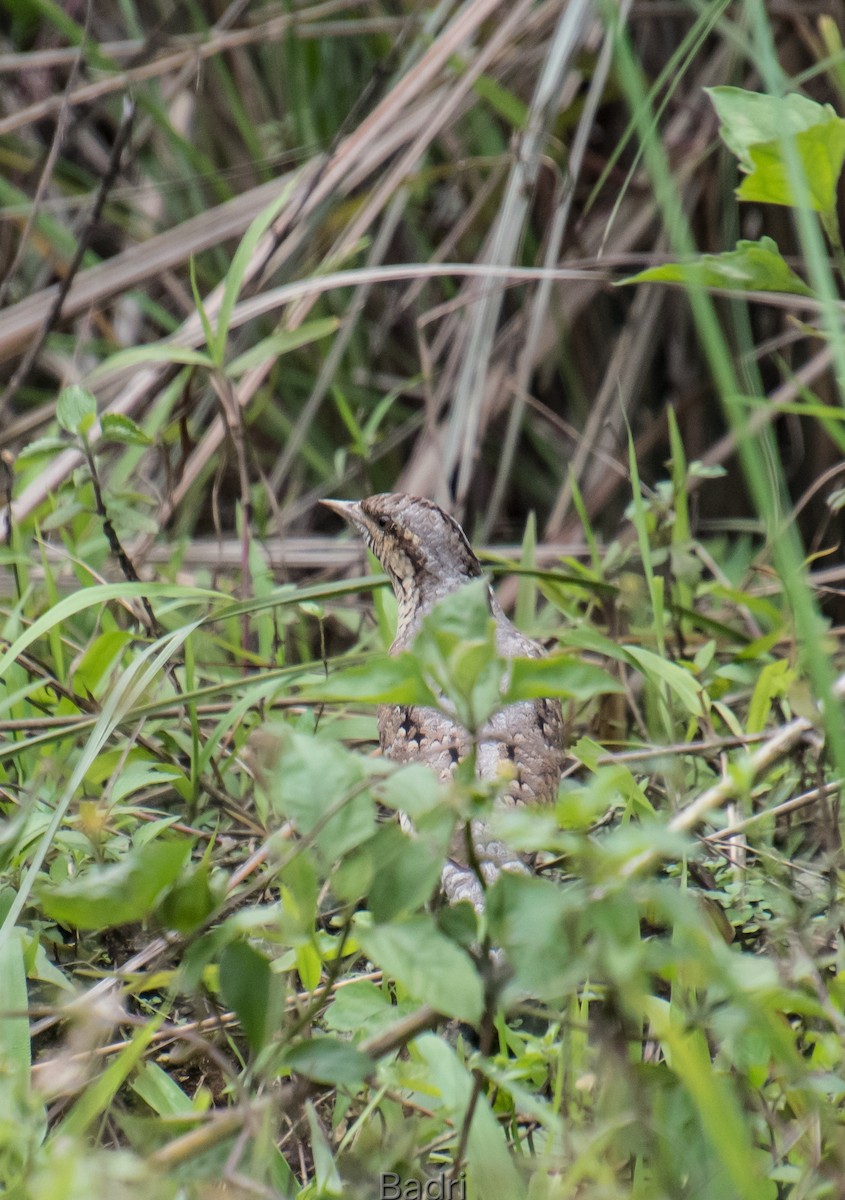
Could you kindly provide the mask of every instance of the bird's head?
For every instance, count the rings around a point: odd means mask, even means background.
[[[327,500],[321,502],[340,515],[361,533],[389,577],[400,605],[428,608],[438,599],[482,574],[481,566],[459,524],[439,507],[427,499],[401,494],[385,493],[371,496],[358,502]]]

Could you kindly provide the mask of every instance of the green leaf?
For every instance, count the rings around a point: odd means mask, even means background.
[[[648,269],[620,281],[620,285],[646,282],[695,283],[703,287],[809,295],[814,294],[782,258],[775,242],[770,238],[764,237],[757,241],[741,240],[735,250],[713,255],[705,255],[687,262],[668,263]]]
[[[95,790],[111,778],[110,799],[112,804],[118,803],[127,796],[144,787],[159,786],[168,782],[187,778],[180,767],[163,762],[149,751],[135,748],[127,753],[124,747],[102,751],[91,764],[85,775],[86,787]]]
[[[27,1017],[28,1007],[27,976],[25,964],[23,935],[21,930],[13,929],[8,937],[0,939],[0,1062],[3,1072],[13,1076],[24,1094],[28,1089],[31,1060],[29,1026]]]
[[[358,701],[369,703],[380,703],[434,706],[437,699],[424,680],[418,663],[415,657],[408,653],[392,657],[384,655],[360,666],[346,668],[332,674],[326,682],[307,689],[308,698],[337,702]]]
[[[509,684],[502,702],[509,704],[520,701],[558,696],[586,701],[598,695],[623,692],[621,684],[602,669],[570,655],[554,655],[540,658],[516,658],[511,661],[511,672]]]
[[[161,1116],[182,1116],[195,1112],[192,1102],[173,1077],[153,1062],[146,1062],[131,1082],[132,1090],[156,1113]]]
[[[792,206],[796,203],[782,146],[783,137],[793,137],[813,208],[821,212],[831,212],[835,206],[837,184],[845,156],[845,122],[830,105],[822,105],[797,94],[779,97],[728,87],[706,88],[720,120],[720,135],[738,159],[746,178],[737,192],[740,199]]]
[[[783,132],[796,133],[807,130],[836,116],[835,111],[830,104],[822,105],[796,93],[780,97],[729,86],[719,86],[704,89],[713,104],[720,122],[719,135],[747,171],[753,167],[749,154],[750,146],[776,141]]]
[[[296,1072],[316,1082],[338,1086],[356,1086],[373,1074],[375,1067],[373,1060],[350,1044],[329,1036],[315,1036],[309,1040],[301,1042],[286,1052],[285,1063]]]
[[[437,777],[431,768],[422,763],[411,763],[396,770],[374,785],[379,802],[397,811],[405,812],[414,820],[432,811],[440,803],[441,793]]]
[[[161,924],[184,935],[190,934],[197,930],[214,910],[222,897],[211,884],[209,863],[204,860],[192,867],[180,877],[165,895],[156,910],[156,915]]]
[[[471,581],[458,590],[443,597],[422,621],[421,630],[414,647],[418,653],[432,642],[439,648],[450,649],[459,641],[486,640],[493,620],[490,609],[489,586],[484,578],[479,578]]]
[[[334,998],[325,1015],[325,1024],[327,1028],[343,1033],[351,1033],[359,1037],[370,1036],[388,1027],[413,1010],[414,1006],[411,1001],[402,1002],[398,1005],[392,1003],[383,990],[368,980],[356,980],[337,989]]]
[[[490,609],[489,588],[485,579],[479,578],[441,599],[424,619],[413,646],[413,654],[436,690],[443,693],[453,704],[458,721],[469,730],[477,729],[501,706],[502,683],[506,668],[496,649],[495,622]]]
[[[226,275],[218,312],[216,335],[210,335],[210,330],[206,330],[209,348],[217,365],[222,365],[233,310],[250,264],[254,262],[255,253],[262,238],[290,199],[298,180],[294,178],[284,185],[277,196],[253,219],[237,247]]]
[[[15,469],[44,457],[52,457],[68,448],[68,442],[58,437],[44,437],[32,441],[19,452],[15,459]]]
[[[396,825],[392,824],[380,828],[370,844],[375,876],[368,895],[369,906],[376,921],[382,923],[413,911],[430,899],[439,881],[447,846],[438,844],[430,838],[422,839],[412,838]]]
[[[370,791],[363,786],[369,772],[365,760],[332,741],[308,736],[283,729],[280,733],[275,761],[269,764],[264,783],[268,797],[275,810],[294,821],[300,834],[307,836],[313,832],[315,844],[326,866],[371,836],[375,826],[374,804]]]
[[[509,1151],[504,1130],[493,1111],[483,1088],[476,1098],[473,1115],[467,1132],[466,1147],[467,1178],[472,1188],[469,1194],[489,1200],[525,1200],[527,1190]],[[454,1128],[464,1128],[474,1087],[473,1079],[468,1067],[459,1059],[454,1048],[443,1038],[427,1033],[416,1040],[415,1050],[428,1068],[428,1076]]]
[[[38,894],[42,908],[47,915],[60,923],[81,929],[104,929],[144,919],[151,914],[160,896],[178,877],[191,853],[192,842],[188,840],[167,840],[163,838],[144,846],[130,851],[121,862],[105,867],[95,867],[80,877],[59,885],[43,885]]]
[[[148,446],[152,445],[152,440],[136,422],[124,414],[118,413],[104,413],[101,419],[101,440],[130,445]]]
[[[579,960],[571,931],[577,928],[578,899],[564,892],[550,880],[504,872],[487,892],[486,912],[493,941],[504,950],[516,973],[513,984],[530,996],[554,998],[564,993],[572,978],[573,963]]]
[[[214,365],[207,352],[164,341],[118,351],[92,371],[89,376],[92,381],[107,373],[153,363],[163,363],[196,366],[212,369]]]
[[[773,700],[786,695],[796,678],[796,672],[785,659],[766,664],[761,671],[756,682],[749,707],[746,731],[750,734],[759,733],[764,729],[770,714]]]
[[[215,337],[203,297],[200,290],[197,278],[196,258],[192,254],[189,261],[189,276],[193,298],[203,331],[210,357],[211,369],[222,368],[224,359],[226,340],[229,330],[223,331],[218,329],[219,336]]]
[[[286,330],[263,339],[255,345],[231,361],[225,368],[226,375],[232,378],[238,377],[254,366],[258,365],[268,359],[283,356],[303,346],[328,336],[338,328],[339,322],[338,318],[324,318],[306,323],[293,330]]]
[[[477,78],[473,86],[476,93],[517,130],[524,129],[527,120],[528,110],[525,104],[512,92],[504,88],[489,75],[483,74]]]
[[[88,586],[62,598],[28,626],[0,656],[0,679],[25,649],[40,637],[59,627],[71,616],[88,608],[98,607],[112,599],[123,600],[129,597],[146,596],[151,599],[174,599],[182,603],[189,602],[193,603],[219,600],[219,594],[208,590],[177,585],[142,582],[134,584],[124,581],[120,583]]]
[[[404,986],[414,998],[430,1005],[445,1015],[476,1024],[483,1010],[483,988],[470,960],[457,946],[437,930],[428,914],[414,917],[402,922],[365,928],[362,924],[356,926],[356,935],[368,956],[380,967]]]
[[[116,663],[125,647],[133,641],[133,634],[125,630],[113,629],[100,633],[87,648],[77,663],[73,672],[73,686],[80,694],[94,696],[107,673]]]
[[[221,955],[219,963],[220,988],[224,1001],[237,1015],[251,1049],[255,1054],[264,1046],[268,1033],[272,1030],[274,1017],[270,1010],[277,1008],[272,1002],[271,988],[274,982],[269,962],[265,956],[245,942],[237,941],[226,946]]]
[[[674,1006],[650,996],[645,1003],[652,1032],[662,1043],[668,1065],[687,1091],[698,1112],[702,1130],[710,1142],[714,1161],[720,1163],[725,1175],[725,1192],[743,1200],[775,1200],[779,1190],[766,1177],[766,1161],[756,1148],[753,1127],[739,1103],[737,1092],[731,1088],[729,1078],[715,1068],[705,1031],[701,1028],[690,1028],[675,1016]]]
[[[526,573],[520,574],[517,580],[517,596],[514,617],[516,626],[520,628],[530,627],[535,617],[538,585],[536,576],[532,573],[536,570],[537,523],[535,512],[531,511],[528,516],[522,541],[520,560],[520,566]]]
[[[308,1101],[305,1106],[309,1129],[309,1141],[313,1159],[314,1178],[316,1185],[315,1200],[327,1200],[331,1197],[342,1197],[345,1189],[336,1167],[334,1146],[328,1140],[320,1120],[315,1111],[312,1103]]]
[[[63,1139],[65,1144],[73,1145],[72,1139],[80,1138],[90,1126],[108,1110],[117,1092],[125,1083],[147,1050],[164,1018],[164,1012],[148,1016],[144,1026],[134,1032],[130,1042],[89,1085],[67,1114],[55,1128],[56,1137]]]
[[[706,697],[700,685],[688,671],[676,664],[645,648],[625,644],[623,649],[646,676],[654,682],[663,682],[692,716],[701,717],[705,711]]]
[[[795,147],[803,169],[807,195],[813,210],[822,213],[830,213],[835,208],[838,181],[845,161],[845,120],[834,117],[825,123],[795,135]],[[787,162],[784,157],[782,145],[779,141],[752,146],[749,153],[754,169],[742,182],[736,193],[740,200],[762,202],[794,207],[802,200],[793,188]]]
[[[56,408],[56,417],[60,426],[68,432],[81,435],[89,430],[96,420],[97,410],[96,400],[92,393],[79,385],[72,385],[62,390],[58,398]]]

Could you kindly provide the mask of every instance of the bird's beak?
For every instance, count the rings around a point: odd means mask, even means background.
[[[345,501],[333,499],[322,499],[318,502],[335,512],[343,518],[347,522],[354,525],[363,523],[363,519],[359,503],[352,501]]]

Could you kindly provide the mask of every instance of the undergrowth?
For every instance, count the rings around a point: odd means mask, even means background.
[[[785,76],[782,17],[755,3],[690,5],[666,60],[655,62],[648,5],[489,3],[361,17],[343,6],[208,14],[192,4],[189,26],[148,33],[131,3],[116,18],[38,3],[9,16],[7,37],[30,103],[3,118],[3,154],[30,191],[3,180],[3,204],[25,222],[1,292],[0,354],[10,362],[3,411],[0,682],[0,1187],[10,1198],[440,1196],[671,1200],[819,1200],[844,1194],[845,1006],[840,798],[845,742],[836,563],[845,350],[837,189],[845,156],[841,39],[831,19],[800,25],[814,59],[799,79]],[[497,658],[483,587],[435,609],[410,654],[388,656],[395,614],[386,579],[335,560],[335,535],[313,536],[315,496],[400,487],[427,492],[488,534],[518,529],[518,546],[482,556],[505,603],[550,656],[507,666]],[[378,702],[438,704],[443,694],[472,729],[502,703],[559,695],[566,719],[566,771],[553,808],[499,812],[495,788],[460,770],[447,788],[419,764],[399,768],[374,753]],[[441,865],[456,828],[481,815],[539,869],[489,886],[483,915],[436,901]],[[707,162],[718,161],[719,243],[704,245],[694,196]],[[794,428],[835,460],[796,493]],[[102,97],[110,150],[96,121],[77,142],[64,117]],[[183,120],[199,60],[208,63],[190,137]],[[79,194],[100,214],[90,227],[67,218]],[[138,194],[117,185],[128,154]],[[576,182],[581,224],[566,241]],[[53,154],[38,123],[54,116]],[[616,140],[598,139],[597,112]],[[114,103],[131,86],[134,110]]]

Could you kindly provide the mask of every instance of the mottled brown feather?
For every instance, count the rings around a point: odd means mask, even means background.
[[[390,653],[397,654],[411,647],[423,618],[439,600],[482,575],[482,568],[459,524],[430,500],[390,493],[371,496],[359,503],[326,502],[358,528],[390,578],[398,604],[398,628]],[[496,714],[481,732],[475,769],[482,779],[507,779],[500,802],[504,804],[553,802],[557,794],[563,762],[563,723],[560,702],[553,699],[539,699],[510,705]],[[398,763],[425,762],[444,780],[448,778],[471,747],[468,731],[434,708],[381,705],[378,711],[379,740],[384,753]],[[525,871],[524,862],[491,837],[484,822],[472,822],[474,850],[488,880],[494,878],[500,868]],[[496,623],[497,650],[505,658],[543,656],[543,648],[523,634],[509,621],[491,593],[490,608]],[[468,899],[480,908],[483,897],[478,880],[468,871],[462,845],[457,843],[442,878],[449,900]]]

